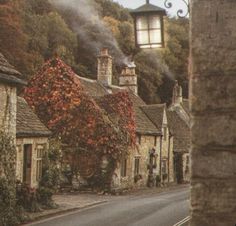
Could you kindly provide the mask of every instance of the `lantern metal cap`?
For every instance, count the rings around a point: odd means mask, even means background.
[[[136,9],[130,11],[131,14],[134,15],[148,13],[158,13],[163,15],[167,15],[166,10],[162,8],[155,5],[151,4],[147,2],[147,3],[141,6]]]

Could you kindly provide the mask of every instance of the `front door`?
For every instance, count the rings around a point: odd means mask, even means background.
[[[31,176],[32,160],[32,146],[31,144],[27,144],[25,145],[24,146],[24,157],[23,174],[23,182],[30,186],[31,184]]]

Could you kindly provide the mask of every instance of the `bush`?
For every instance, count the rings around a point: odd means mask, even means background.
[[[15,198],[15,188],[11,186],[5,178],[0,178],[0,225],[3,226],[12,226],[16,225],[20,222],[15,210],[16,205]]]
[[[17,211],[16,201],[15,178],[16,151],[13,140],[11,137],[0,131],[0,225],[3,226],[12,226],[16,225],[21,222],[20,221],[20,212]]]
[[[38,202],[45,208],[51,208],[55,206],[54,201],[53,203],[52,197],[54,192],[53,189],[52,189],[45,187],[41,187],[37,189],[37,194]]]
[[[140,180],[142,179],[142,175],[138,174],[139,175],[135,175],[134,178],[134,182],[136,183]]]
[[[27,185],[23,183],[19,183],[18,181],[16,192],[17,204],[18,206],[22,206],[26,211],[32,212],[36,212],[40,210],[40,206],[39,206],[37,197],[37,193],[36,189],[33,189],[31,188]]]

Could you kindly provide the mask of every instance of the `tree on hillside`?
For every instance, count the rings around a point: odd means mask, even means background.
[[[51,4],[49,0],[4,0],[0,5],[0,44],[1,52],[25,75],[30,78],[44,62],[53,56],[58,56],[71,66],[76,73],[88,78],[96,79],[97,71],[96,58],[100,48],[105,46],[109,48],[114,60],[115,64],[113,68],[114,83],[118,85],[118,78],[123,66],[123,56],[120,57],[123,52],[125,56],[136,60],[137,70],[139,77],[139,92],[141,96],[147,103],[170,102],[172,93],[173,80],[178,79],[180,84],[183,86],[184,96],[187,97],[188,91],[187,69],[189,48],[188,37],[188,19],[167,19],[167,32],[168,36],[166,48],[160,51],[159,55],[154,63],[153,54],[148,54],[146,51],[136,48],[134,37],[133,21],[127,9],[112,1],[108,0],[97,0],[91,1],[98,12],[94,13],[100,15],[99,23],[104,23],[106,27],[102,28],[89,17],[83,16],[71,8],[59,8]],[[114,51],[114,47],[118,50],[118,54]],[[114,37],[110,36],[111,32]],[[171,77],[170,74],[176,75]]]
[[[188,70],[189,48],[189,19],[183,19],[169,18],[167,24],[167,29],[168,39],[166,47],[164,50],[163,57],[170,70],[174,76],[165,76],[163,81],[163,85],[159,89],[157,92],[160,97],[162,101],[169,103],[171,102],[172,93],[172,89],[174,85],[174,80],[178,80],[180,85],[183,87],[183,94],[186,99],[188,96]]]
[[[0,47],[1,51],[9,61],[12,64],[19,70],[22,71],[27,67],[27,61],[30,57],[26,51],[27,41],[27,37],[24,33],[22,27],[22,22],[20,14],[20,9],[22,6],[20,1],[5,1],[0,4]]]

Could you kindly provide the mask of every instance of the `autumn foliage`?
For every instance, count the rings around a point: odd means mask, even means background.
[[[102,98],[95,100],[88,95],[80,82],[79,77],[74,73],[70,67],[66,65],[59,59],[52,59],[44,64],[40,71],[31,79],[28,86],[24,92],[24,96],[30,106],[32,106],[40,118],[52,131],[55,136],[60,137],[65,144],[75,150],[81,148],[90,152],[95,152],[102,155],[108,155],[114,159],[119,159],[123,154],[127,152],[129,146],[135,143],[135,128],[134,115],[131,101],[128,92],[119,92],[115,94],[107,95]]]

